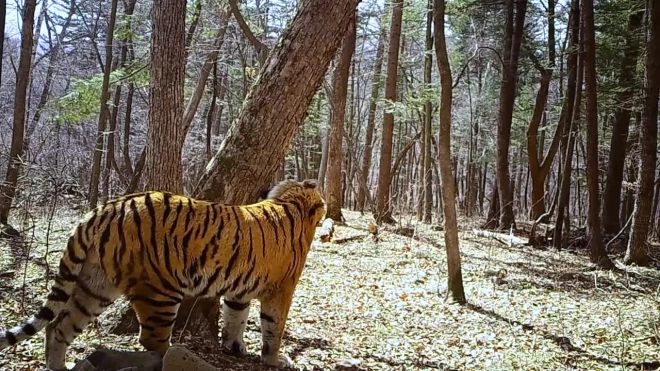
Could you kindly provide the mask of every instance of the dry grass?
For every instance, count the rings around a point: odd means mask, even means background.
[[[416,370],[439,369],[482,370],[639,370],[660,359],[660,273],[654,270],[630,268],[627,273],[586,272],[587,258],[571,253],[505,247],[495,241],[474,237],[470,232],[460,233],[464,282],[469,305],[463,306],[444,302],[446,267],[443,233],[407,220],[405,226],[413,228],[412,237],[402,236],[389,227],[381,231],[379,243],[368,237],[341,244],[315,242],[291,309],[284,349],[300,370],[352,369],[357,370]],[[12,326],[25,319],[38,307],[46,293],[45,264],[46,221],[36,222],[28,264],[16,263],[8,245],[0,243],[0,327]],[[115,316],[112,310],[102,317],[96,329],[91,327],[75,340],[68,354],[68,361],[79,360],[100,345],[119,349],[140,350],[136,335],[112,336],[105,329]],[[0,370],[30,370],[43,368],[43,341],[40,335],[11,349],[0,352]],[[76,220],[75,214],[58,212],[49,237],[50,250],[62,251],[69,230]],[[347,226],[337,226],[335,240],[367,234],[368,218],[346,211]],[[246,335],[249,353],[259,354],[260,344],[257,305],[253,305]],[[55,269],[60,252],[49,254],[48,264]],[[498,280],[488,272],[506,270],[506,275]],[[173,339],[189,343],[188,337]]]

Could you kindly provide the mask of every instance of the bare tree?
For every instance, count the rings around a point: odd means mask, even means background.
[[[447,254],[448,274],[448,296],[450,293],[454,301],[462,304],[466,302],[461,270],[461,262],[456,215],[454,177],[452,176],[451,165],[451,114],[453,98],[452,93],[452,79],[450,65],[447,53],[444,28],[445,0],[434,0],[434,26],[435,50],[441,83],[440,114],[440,128],[438,150],[438,159],[442,181],[442,192],[445,221],[445,242]]]
[[[9,212],[15,195],[18,178],[23,163],[24,145],[24,137],[26,114],[27,91],[30,78],[32,55],[34,18],[36,5],[36,0],[26,0],[23,9],[22,18],[21,48],[18,68],[16,74],[16,81],[13,116],[13,130],[6,179],[0,190],[0,224],[7,224]]]
[[[343,221],[341,209],[342,205],[341,188],[342,162],[342,150],[344,122],[349,74],[356,41],[356,20],[353,18],[344,39],[339,60],[333,74],[333,83],[331,123],[329,133],[328,162],[326,187],[327,199],[327,217],[337,221]]]
[[[100,109],[98,123],[96,143],[93,158],[88,201],[89,208],[96,208],[98,201],[99,187],[101,171],[101,162],[103,153],[105,129],[108,119],[109,108],[107,102],[109,98],[109,83],[113,53],[113,40],[117,9],[118,0],[112,0],[111,6],[110,17],[107,28],[107,37],[105,53],[105,62],[103,66],[103,77],[100,101]]]
[[[639,187],[633,213],[632,233],[623,263],[630,264],[646,265],[650,262],[647,241],[654,194],[654,182],[656,167],[657,155],[656,151],[657,142],[658,102],[660,91],[660,4],[654,0],[648,0],[647,9],[649,23],[647,51],[645,63],[646,76],[644,86],[644,102],[641,126],[640,140],[641,144],[641,157],[639,167]]]
[[[358,191],[358,197],[357,202],[359,210],[364,211],[366,200],[369,195],[369,191],[367,183],[369,176],[372,158],[373,148],[373,137],[375,125],[375,119],[377,106],[377,102],[382,81],[381,74],[383,59],[385,40],[386,36],[384,27],[381,28],[374,65],[372,81],[371,98],[369,105],[369,110],[365,132],[365,145],[360,174],[360,187]]]
[[[383,120],[382,139],[380,153],[380,164],[379,171],[377,212],[379,214],[375,216],[378,222],[393,222],[390,200],[390,185],[392,169],[393,136],[394,130],[394,116],[392,112],[385,112]],[[397,0],[392,2],[392,12],[389,41],[387,72],[385,91],[385,99],[392,102],[396,102],[397,88],[398,64],[402,23],[403,5],[403,0]]]
[[[584,61],[585,89],[587,140],[587,181],[589,204],[588,208],[587,231],[590,248],[590,257],[592,262],[605,269],[612,269],[614,265],[607,255],[602,239],[602,234],[600,225],[598,171],[598,117],[596,62],[593,0],[582,0],[582,15],[584,31],[584,38],[583,42],[585,54]]]

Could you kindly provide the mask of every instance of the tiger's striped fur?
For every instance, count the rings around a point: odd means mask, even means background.
[[[275,186],[265,199],[255,204],[234,206],[197,200],[162,192],[149,192],[130,195],[110,201],[88,213],[72,232],[59,266],[59,271],[43,308],[26,323],[0,334],[0,350],[32,336],[46,327],[46,364],[51,369],[64,369],[66,348],[87,325],[121,295],[128,297],[140,323],[140,343],[147,349],[164,354],[170,345],[171,330],[176,318],[179,305],[185,296],[224,296],[222,347],[232,353],[244,354],[243,332],[245,328],[251,300],[256,298],[261,302],[262,360],[264,364],[282,367],[290,365],[289,358],[278,353],[290,305],[318,224],[325,213],[325,203],[314,180],[300,182],[286,180]]]

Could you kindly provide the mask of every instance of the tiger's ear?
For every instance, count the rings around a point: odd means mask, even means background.
[[[303,187],[309,189],[316,189],[318,185],[317,180],[313,179],[307,179],[302,182]]]
[[[268,198],[269,192],[270,194],[271,188],[269,187],[265,187],[265,188],[261,190],[259,194],[259,198],[260,200],[264,200]]]

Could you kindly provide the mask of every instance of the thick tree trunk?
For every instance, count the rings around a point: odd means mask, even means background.
[[[611,269],[614,265],[606,253],[600,226],[599,199],[599,188],[598,133],[597,79],[596,72],[596,62],[594,16],[593,0],[582,0],[582,16],[584,31],[584,37],[583,42],[585,54],[584,61],[585,91],[586,111],[587,143],[586,160],[588,196],[589,200],[587,224],[587,232],[590,248],[590,257],[592,262],[602,268]]]
[[[24,135],[26,115],[27,90],[30,77],[32,55],[34,18],[36,5],[36,0],[26,0],[23,8],[21,46],[18,69],[16,75],[16,81],[13,116],[13,130],[6,179],[0,190],[0,224],[7,224],[9,212],[16,192],[17,183],[23,160],[24,146]]]
[[[645,63],[646,71],[644,104],[641,127],[641,156],[639,169],[639,187],[633,215],[632,233],[624,260],[625,264],[633,264],[644,265],[650,262],[647,242],[649,223],[649,219],[652,213],[653,189],[657,156],[656,149],[657,141],[658,102],[660,91],[660,4],[654,0],[649,0],[647,4],[647,11],[649,23],[649,34],[646,59]]]
[[[466,299],[462,279],[460,254],[455,203],[455,191],[453,185],[450,162],[451,156],[451,120],[452,98],[452,76],[447,52],[444,27],[445,5],[445,0],[434,0],[434,23],[435,49],[438,68],[440,73],[441,85],[440,114],[440,127],[438,153],[438,159],[442,179],[443,189],[442,193],[445,219],[445,242],[447,254],[448,274],[448,295],[451,294],[453,300],[462,304],[466,303]]]
[[[144,158],[144,167],[146,186],[148,190],[157,190],[183,194],[181,153],[184,137],[183,127],[184,85],[186,58],[186,29],[185,25],[186,1],[176,0],[158,0],[153,3],[152,14],[152,29],[151,50],[150,109],[148,118],[147,141]],[[217,337],[218,317],[207,313],[190,318],[193,323],[188,323],[188,329],[194,328],[195,332]],[[120,322],[114,331],[118,333],[135,331],[137,324],[133,310],[124,313]],[[189,314],[183,309],[192,307],[196,299],[187,297],[180,306],[177,325],[181,325],[181,317],[185,321]],[[129,189],[134,189],[143,170],[137,167]],[[175,331],[182,328],[175,327]],[[199,327],[193,326],[200,323]],[[215,333],[213,328],[215,322]]]
[[[620,230],[619,215],[619,210],[621,202],[621,191],[623,178],[629,127],[633,105],[632,100],[635,89],[634,87],[640,40],[640,29],[643,17],[643,12],[635,12],[629,15],[628,21],[626,43],[623,58],[621,62],[618,86],[619,91],[616,98],[617,104],[614,119],[607,172],[607,178],[603,198],[602,220],[603,224],[603,233],[608,234],[615,234]]]
[[[150,88],[151,95],[147,135],[147,150],[145,168],[145,179],[148,189],[166,191],[183,194],[181,153],[185,134],[183,122],[184,102],[184,84],[186,60],[185,38],[186,34],[185,16],[186,12],[186,1],[176,0],[159,0],[154,2],[152,13],[152,26]]]
[[[377,102],[381,85],[381,74],[383,59],[385,40],[386,35],[382,27],[377,48],[373,71],[371,95],[371,99],[369,105],[369,110],[366,129],[365,130],[365,145],[360,174],[360,186],[358,192],[357,202],[359,211],[364,211],[367,198],[370,198],[368,186],[368,181],[372,159],[373,147],[373,136],[375,124],[375,119],[377,106]]]
[[[515,1],[515,18],[514,14],[514,0],[507,0],[507,16],[505,40],[504,63],[500,93],[498,121],[497,181],[500,199],[500,217],[499,228],[508,230],[514,222],[513,201],[509,169],[509,153],[511,130],[516,88],[516,83],[518,72],[518,65],[527,5],[527,0],[521,0]]]
[[[352,59],[356,41],[356,23],[354,18],[351,22],[345,35],[339,61],[333,73],[332,118],[329,135],[330,139],[328,151],[328,158],[327,181],[326,187],[327,195],[327,212],[326,217],[332,219],[337,222],[342,222],[343,218],[341,210],[342,204],[342,200],[341,196],[342,190],[342,150],[344,123],[348,85],[348,81]]]
[[[118,0],[112,0],[110,17],[106,31],[107,37],[105,53],[105,61],[103,73],[102,88],[101,86],[100,110],[97,131],[97,136],[93,158],[89,192],[88,206],[90,209],[97,207],[101,170],[101,162],[103,153],[105,128],[108,120],[108,115],[109,111],[107,101],[109,98],[109,82],[113,53],[113,44],[114,30]]]
[[[261,191],[269,183],[285,155],[292,138],[306,117],[309,104],[318,88],[354,13],[358,0],[310,0],[304,2],[282,37],[276,49],[271,53],[269,61],[244,107],[238,121],[225,139],[221,148],[208,165],[194,193],[197,197],[234,203],[244,203],[257,200]],[[305,75],[304,79],[294,78]],[[254,122],[260,122],[256,128]]]
[[[377,211],[375,218],[379,223],[384,222],[388,223],[393,222],[392,213],[390,202],[390,185],[392,161],[392,156],[394,125],[394,115],[390,112],[384,113],[380,154]],[[403,6],[403,1],[397,1],[392,3],[392,14],[390,30],[388,55],[387,74],[385,90],[385,99],[392,102],[396,102],[397,96],[398,60],[399,56],[401,33]]]

